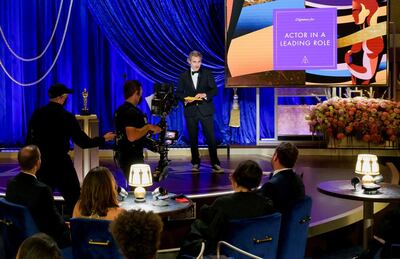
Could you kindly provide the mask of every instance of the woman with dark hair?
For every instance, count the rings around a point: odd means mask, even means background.
[[[196,256],[200,250],[201,242],[206,241],[206,247],[205,254],[211,254],[215,252],[217,241],[222,238],[224,226],[229,220],[250,218],[262,216],[270,214],[274,212],[272,201],[268,198],[257,194],[254,190],[256,190],[260,183],[262,178],[262,170],[256,162],[251,160],[247,160],[240,163],[233,173],[229,176],[234,193],[232,194],[220,197],[215,200],[212,205],[204,205],[200,210],[200,218],[193,223],[189,232],[185,239],[180,252],[180,256],[191,255]]]
[[[118,206],[116,183],[114,177],[108,168],[99,166],[91,169],[84,179],[82,186],[80,197],[74,208],[73,217],[85,217],[108,220],[112,220],[125,210]]]
[[[55,241],[48,235],[44,233],[38,233],[30,237],[29,237],[23,241],[18,250],[16,257],[16,259],[38,259],[36,258],[45,259],[62,259],[61,252]]]

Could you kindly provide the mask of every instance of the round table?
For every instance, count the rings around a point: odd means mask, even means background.
[[[372,238],[373,234],[373,202],[389,202],[400,201],[400,186],[395,184],[383,183],[380,184],[381,187],[376,194],[368,194],[364,193],[362,189],[356,191],[352,185],[351,186],[350,180],[334,180],[322,182],[318,185],[317,189],[322,193],[332,196],[345,199],[356,200],[363,201],[363,248],[366,249],[368,248],[368,241]]]
[[[160,206],[156,205],[156,200],[154,200],[151,192],[146,192],[145,202],[136,202],[132,192],[129,192],[129,196],[119,203],[120,207],[129,210],[136,210],[140,209],[146,211],[152,211],[158,214],[163,217],[166,217],[190,208],[193,204],[191,200],[187,198],[188,202],[178,202],[172,198],[168,198],[164,200],[166,202],[164,206]],[[172,193],[169,193],[169,197],[173,197],[176,196]]]

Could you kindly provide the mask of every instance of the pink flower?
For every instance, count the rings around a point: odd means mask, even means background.
[[[395,134],[395,132],[392,128],[388,128],[386,131],[386,134],[390,136]]]
[[[353,127],[351,126],[347,126],[345,129],[346,133],[351,133],[353,129]]]
[[[345,138],[345,134],[343,133],[338,133],[336,136],[337,139],[340,140],[344,139]]]
[[[366,135],[363,135],[362,140],[365,142],[369,142],[371,138],[372,137],[368,134],[364,134]]]
[[[361,137],[364,141],[369,142],[380,143],[387,140],[396,140],[400,138],[400,132],[396,129],[400,128],[400,102],[396,102],[388,100],[361,97],[349,98],[342,98],[334,97],[314,106],[309,109],[309,113],[306,119],[310,126],[310,130],[314,133],[323,133],[326,135],[333,136],[338,139],[342,139],[346,136]]]

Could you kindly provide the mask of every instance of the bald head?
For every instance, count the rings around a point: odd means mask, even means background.
[[[36,170],[39,168],[40,164],[40,152],[38,147],[34,145],[29,145],[20,149],[18,153],[18,160],[21,170],[26,171],[32,171],[35,167],[36,165]]]

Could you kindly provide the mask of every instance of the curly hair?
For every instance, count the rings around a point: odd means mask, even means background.
[[[16,258],[19,259],[34,259],[38,258],[45,259],[62,259],[61,252],[55,241],[48,235],[44,233],[38,233],[24,240],[20,246]]]
[[[240,163],[232,174],[232,177],[238,185],[244,187],[249,190],[251,190],[259,186],[260,183],[262,178],[262,170],[257,162],[256,162],[252,160],[247,160]]]
[[[142,210],[131,210],[122,212],[110,225],[110,231],[118,244],[126,259],[142,258],[140,259],[151,259],[155,258],[158,247],[159,248],[161,233],[163,227],[163,223],[160,217],[156,214],[152,212],[146,212]]]
[[[114,208],[119,207],[117,197],[117,193],[115,180],[112,174],[108,168],[99,166],[90,170],[88,174],[84,178],[81,191],[79,202],[79,209],[82,215],[85,216],[97,215],[102,217],[106,216],[109,208]]]

